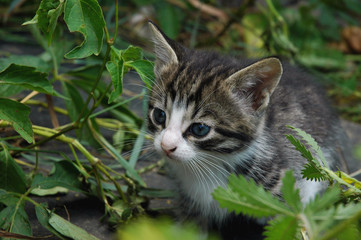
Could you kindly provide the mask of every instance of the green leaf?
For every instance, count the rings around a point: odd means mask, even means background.
[[[24,207],[24,203],[19,205],[13,204],[14,205],[10,205],[3,209],[0,213],[0,229],[4,229],[9,232],[16,233],[28,236],[32,236],[32,231],[30,223],[28,216],[25,211]]]
[[[47,30],[47,33],[48,43],[50,46],[52,39],[57,23],[58,19],[63,12],[64,10],[64,0],[60,0],[60,4],[54,9],[48,11],[49,23]]]
[[[72,121],[76,121],[81,113],[82,109],[84,105],[84,101],[80,93],[76,87],[71,83],[73,82],[62,82],[62,87],[64,95],[69,99],[65,101],[66,107],[69,113],[69,116]],[[85,114],[90,111],[86,108],[85,112],[82,114]]]
[[[280,216],[268,222],[269,226],[268,224],[265,228],[267,230],[264,232],[264,236],[265,234],[267,240],[286,240],[297,239],[295,238],[297,231],[298,227],[298,223],[297,218],[288,216]]]
[[[40,224],[45,228],[55,235],[61,239],[66,239],[60,235],[49,223],[50,216],[50,212],[46,209],[46,205],[44,204],[40,204],[42,205],[36,205],[35,208],[36,216]]]
[[[13,193],[5,191],[4,189],[0,189],[0,203],[1,203],[7,206],[14,204],[16,204],[18,202],[19,198],[15,196],[14,195]]]
[[[71,163],[67,161],[59,161],[61,162],[56,162],[54,166],[55,170],[50,176],[46,177],[40,174],[35,175],[32,184],[32,188],[37,189],[52,189],[55,187],[63,187],[73,191],[82,192],[82,185],[80,177],[79,179],[80,174],[76,167]]]
[[[167,219],[161,219],[139,218],[136,223],[126,225],[125,228],[120,231],[118,231],[118,235],[117,239],[132,240],[142,240],[146,239],[153,240],[198,240],[203,238],[199,237],[202,235],[197,227],[197,226],[186,224],[175,224],[171,221]],[[205,239],[212,240],[217,239],[211,235],[210,235]]]
[[[303,178],[306,178],[307,180],[318,181],[322,181],[326,180],[326,177],[325,177],[323,172],[318,168],[311,164],[307,163],[304,167],[301,172],[303,176]]]
[[[113,85],[113,90],[110,95],[108,100],[108,104],[112,102],[120,96],[122,92],[123,88],[123,79],[125,71],[123,61],[122,59],[118,59],[120,60],[115,60],[107,62],[106,67],[108,71],[110,74]]]
[[[6,68],[11,64],[13,63],[19,65],[23,65],[31,67],[35,67],[37,69],[42,72],[49,72],[51,69],[51,64],[50,64],[42,59],[41,57],[29,55],[12,55],[8,57],[0,59],[0,70],[2,70]],[[26,89],[26,88],[23,87],[19,85],[9,84],[1,84],[0,91],[0,97],[9,97],[17,94]]]
[[[36,68],[38,71],[43,72],[49,72],[51,69],[52,65],[43,58],[41,56],[25,55],[12,55],[8,57],[0,59],[0,70],[4,70],[6,68],[10,65],[13,64],[25,66],[32,67]]]
[[[32,125],[28,116],[29,116],[30,112],[30,108],[27,106],[21,103],[7,99],[3,98],[0,98],[0,119],[10,122],[14,128],[28,143],[32,143],[33,141],[33,134]]]
[[[0,168],[2,172],[1,171],[0,178],[0,188],[10,192],[14,192],[23,193],[26,191],[26,179],[25,174],[24,172],[11,156],[7,149],[4,145],[2,145],[3,149],[0,153]]]
[[[105,21],[102,12],[101,8],[96,0],[67,0],[65,6],[64,13],[64,19],[71,33],[72,32],[76,31],[81,33],[84,37],[84,41],[80,45],[76,47],[65,55],[66,58],[84,58],[89,56],[93,54],[98,55],[101,50],[103,42]]]
[[[282,202],[275,197],[269,192],[264,190],[263,186],[257,185],[252,178],[248,182],[242,175],[236,176],[231,174],[229,181],[227,189],[220,187],[216,188],[212,195],[220,204],[220,207],[227,208],[229,212],[234,211],[238,214],[240,213],[254,217],[267,217],[282,213],[290,216],[294,215]]]
[[[348,226],[337,235],[337,240],[360,240],[361,238],[361,236],[359,228],[358,228],[357,224],[349,224]]]
[[[38,188],[32,189],[31,194],[38,196],[46,196],[60,194],[64,194],[69,192],[67,188],[56,186],[58,187],[55,187],[47,189]]]
[[[314,199],[310,200],[310,202],[306,205],[305,212],[309,212],[314,213],[324,209],[326,209],[330,207],[337,202],[340,198],[340,189],[337,187],[334,187],[330,188],[321,195],[317,194]]]
[[[143,52],[141,48],[139,47],[135,47],[131,45],[125,50],[121,51],[120,50],[120,54],[124,61],[125,62],[131,61],[142,60],[143,58]]]
[[[285,201],[296,213],[301,211],[302,207],[301,201],[300,198],[299,191],[300,190],[295,187],[295,179],[293,175],[292,171],[287,171],[284,176],[282,180],[283,185],[282,186],[281,190],[282,194],[282,196]]]
[[[137,74],[138,73],[142,80],[146,85],[148,89],[151,89],[152,86],[155,78],[154,73],[154,65],[152,62],[145,60],[135,60],[137,61],[127,62],[126,61],[125,65],[132,68],[136,70]]]
[[[286,137],[296,148],[296,150],[300,152],[304,158],[308,159],[307,160],[312,162],[314,159],[314,158],[311,153],[305,146],[305,145],[301,143],[298,139],[295,138],[291,135],[286,135]],[[315,164],[317,164],[317,166],[320,166],[318,162],[316,160]]]
[[[58,232],[65,236],[75,240],[99,240],[99,239],[85,231],[85,230],[79,227],[64,219],[58,215],[54,213],[50,213],[49,224]]]
[[[29,89],[48,94],[54,95],[54,91],[52,86],[48,80],[46,73],[39,72],[33,67],[24,66],[12,64],[0,73],[0,87],[4,84],[9,84],[23,87]]]
[[[33,24],[37,23],[40,30],[41,30],[48,40],[48,44],[50,45],[59,16],[62,14],[64,7],[64,0],[42,0],[36,14],[33,19],[22,24],[25,25]]]
[[[329,168],[327,160],[325,158],[323,153],[321,149],[318,145],[316,141],[313,139],[311,135],[307,133],[300,129],[291,126],[287,126],[295,131],[296,131],[297,135],[298,135],[311,146],[313,150],[314,150],[324,166],[327,168]]]

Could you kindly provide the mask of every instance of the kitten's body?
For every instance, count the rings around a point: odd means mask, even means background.
[[[231,235],[223,234],[225,239],[236,239],[246,235],[241,229],[245,222],[252,221],[240,216],[227,213],[226,209],[221,209],[210,193],[218,186],[226,187],[228,177],[230,173],[240,174],[253,179],[276,195],[280,195],[281,179],[286,170],[292,169],[297,180],[296,184],[300,191],[302,201],[306,202],[325,187],[324,183],[307,181],[301,178],[301,170],[306,161],[291,145],[285,137],[290,131],[285,125],[291,125],[309,132],[321,146],[331,167],[335,167],[343,141],[343,134],[338,121],[318,87],[312,83],[308,75],[288,65],[284,65],[283,72],[280,62],[273,58],[263,60],[252,65],[251,61],[221,56],[215,53],[188,50],[167,38],[155,27],[151,25],[154,33],[155,51],[157,58],[155,70],[157,79],[151,95],[149,117],[149,128],[155,135],[154,148],[168,156],[171,172],[178,184],[184,216],[196,218],[201,223]],[[229,229],[233,229],[233,223],[237,233],[230,233]],[[205,135],[198,134],[209,130]],[[254,235],[248,237],[255,239]]]

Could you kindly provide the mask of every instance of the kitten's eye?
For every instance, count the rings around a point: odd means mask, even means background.
[[[189,131],[192,132],[190,133],[196,137],[202,137],[206,136],[209,132],[210,131],[210,127],[204,124],[200,123],[195,123],[190,126]]]
[[[160,125],[165,123],[166,119],[166,115],[164,111],[158,108],[155,108],[153,112],[153,117],[156,123]]]

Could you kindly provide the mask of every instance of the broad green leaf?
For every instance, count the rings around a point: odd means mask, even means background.
[[[30,108],[23,104],[18,102],[3,98],[0,98],[0,120],[4,120],[10,122],[14,128],[28,143],[32,143],[33,141],[33,136],[32,125],[29,118]]]
[[[283,199],[284,199],[287,204],[297,213],[301,211],[302,207],[299,191],[300,190],[295,187],[295,179],[293,175],[292,171],[287,171],[284,176],[282,180],[283,185],[282,186],[281,190]]]
[[[75,225],[56,214],[54,213],[50,213],[49,224],[58,232],[64,236],[68,237],[75,240],[100,240],[83,229]]]
[[[154,65],[152,62],[145,60],[135,60],[137,61],[126,62],[125,65],[132,68],[136,70],[136,71],[139,75],[143,81],[146,85],[149,90],[152,86],[155,78],[154,73]]]
[[[120,52],[122,59],[123,57],[124,62],[140,60],[144,59],[143,58],[143,52],[141,48],[139,47],[135,47],[131,45],[127,47],[127,49]]]
[[[297,218],[288,216],[280,216],[268,222],[269,226],[268,224],[265,228],[267,230],[264,232],[264,236],[265,234],[267,240],[290,240],[295,239],[295,237],[298,227],[298,222]]]
[[[25,211],[24,207],[24,203],[19,205],[13,204],[14,205],[10,205],[3,209],[0,213],[0,229],[4,229],[13,233],[16,233],[28,236],[32,236],[32,231],[30,223],[28,216]]]
[[[63,161],[59,162],[56,162],[54,166],[55,168],[54,172],[50,176],[46,177],[40,174],[35,175],[32,184],[32,188],[37,189],[52,189],[55,187],[63,187],[73,191],[82,192],[82,184],[79,178],[80,174],[78,170],[73,166],[73,164],[67,161]]]
[[[38,71],[43,72],[48,72],[52,69],[52,65],[40,56],[26,55],[12,55],[8,57],[0,59],[0,68],[1,72],[3,70],[12,64],[20,65],[29,67],[33,67],[37,69]]]
[[[23,87],[19,86],[9,85],[3,84],[0,88],[0,97],[5,98],[7,98],[15,95],[20,93],[21,92],[25,90]]]
[[[10,192],[5,191],[4,189],[0,189],[0,203],[1,203],[7,206],[14,204],[16,204],[18,201],[20,199]]]
[[[101,50],[103,42],[105,21],[102,12],[101,8],[96,0],[67,0],[65,6],[64,13],[64,19],[71,33],[75,31],[80,32],[84,36],[84,40],[81,44],[77,46],[65,55],[66,58],[84,58],[89,56],[93,54],[98,55]]]
[[[3,149],[0,153],[0,167],[1,171],[0,178],[0,188],[10,192],[14,192],[23,193],[26,191],[26,179],[25,174],[18,164],[15,161],[11,156],[7,149],[4,145],[2,145]]]
[[[59,238],[62,239],[66,239],[58,233],[49,223],[50,216],[51,212],[46,209],[47,206],[44,204],[40,204],[42,205],[36,205],[35,208],[36,216],[38,220],[41,225]]]
[[[94,81],[96,79],[101,67],[99,64],[90,64],[74,69],[70,70],[72,71],[67,72],[67,74],[73,76],[78,77],[83,79],[92,80]],[[90,86],[89,81],[87,81],[89,89],[93,88]],[[76,81],[73,82],[76,84]]]
[[[64,10],[64,0],[59,0],[60,4],[54,9],[48,11],[49,23],[47,30],[48,45],[49,44],[50,46],[52,39],[52,37],[54,33],[57,23],[58,19],[63,12]]]
[[[62,14],[64,6],[64,0],[42,0],[36,14],[33,19],[24,23],[23,25],[35,24],[37,23],[40,30],[41,30],[48,40],[48,44],[50,45],[59,16]]]
[[[81,113],[82,109],[84,105],[84,101],[83,98],[77,88],[76,89],[70,81],[70,83],[66,82],[62,82],[62,87],[64,95],[69,99],[65,101],[67,110],[68,110],[70,119],[73,121],[76,121]],[[87,107],[83,114],[85,114],[89,111]]]
[[[112,102],[116,99],[121,95],[123,89],[123,85],[124,69],[124,63],[122,59],[118,60],[115,60],[107,62],[106,67],[108,71],[110,74],[113,85],[113,90],[110,95],[108,100],[108,104]]]
[[[239,176],[231,175],[228,184],[227,189],[220,187],[216,188],[212,195],[220,204],[221,208],[227,208],[229,212],[234,211],[238,214],[240,213],[254,217],[266,217],[273,216],[277,214],[285,214],[290,216],[294,215],[282,202],[275,197],[269,192],[264,190],[263,186],[257,185],[252,178],[249,182],[241,175]]]
[[[32,189],[31,194],[38,196],[46,196],[60,194],[64,194],[69,192],[70,191],[66,188],[57,186],[52,188],[47,189],[37,188]]]
[[[46,73],[38,72],[35,68],[31,67],[12,64],[0,73],[0,88],[4,84],[9,84],[23,87],[29,89],[44,93],[54,95],[54,91],[52,86],[48,80]]]

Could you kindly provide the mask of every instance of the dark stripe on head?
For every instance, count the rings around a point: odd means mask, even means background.
[[[195,142],[195,145],[199,148],[206,150],[213,151],[215,150],[217,146],[225,141],[225,139],[219,138],[215,138],[204,141],[199,141]]]
[[[220,134],[226,137],[233,138],[237,139],[244,142],[249,142],[253,140],[253,137],[241,132],[236,132],[221,128],[215,128],[215,131]]]

